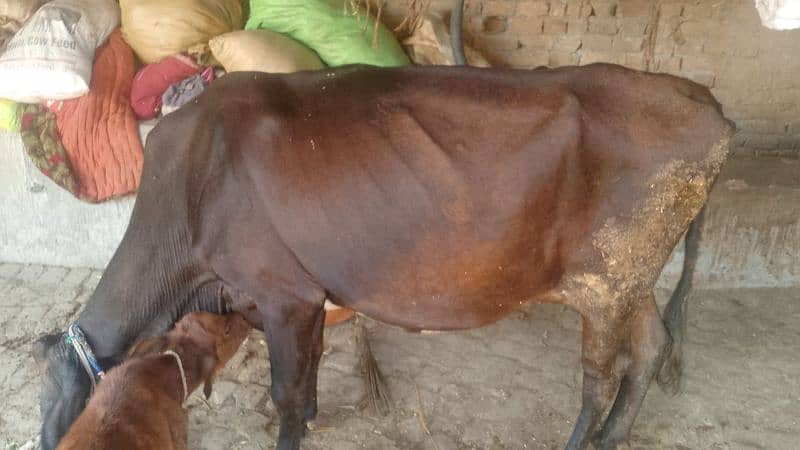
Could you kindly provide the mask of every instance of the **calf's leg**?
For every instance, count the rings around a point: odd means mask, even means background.
[[[322,352],[322,329],[324,321],[324,297],[311,301],[289,295],[271,297],[257,305],[263,317],[264,331],[267,339],[271,369],[271,395],[280,417],[279,432],[277,450],[299,450],[301,440],[306,430],[306,420],[316,413],[316,382],[318,362]]]
[[[670,339],[658,312],[652,292],[638,305],[638,309],[631,317],[631,325],[629,347],[630,362],[623,375],[618,394],[607,419],[601,430],[598,449],[616,449],[619,444],[628,441],[631,428],[640,408],[650,383],[659,369],[669,347]]]
[[[625,319],[618,315],[618,308],[611,307],[583,314],[582,362],[583,368],[583,383],[582,406],[566,450],[579,450],[586,449],[595,436],[597,428],[603,416],[614,400],[620,380],[615,368],[620,349],[621,336],[627,335]]]

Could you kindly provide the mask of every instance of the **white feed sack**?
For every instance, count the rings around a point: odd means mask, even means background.
[[[4,53],[0,57],[0,97],[27,103],[74,98],[85,94],[89,89],[95,51],[119,24],[120,16],[119,5],[113,0],[54,0],[41,7],[8,43]]]
[[[755,5],[760,17],[763,26],[775,30],[788,30],[800,28],[800,0],[755,0]]]

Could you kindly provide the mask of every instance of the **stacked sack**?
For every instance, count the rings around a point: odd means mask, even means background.
[[[385,67],[408,65],[409,60],[393,35],[384,25],[365,13],[356,11],[357,14],[344,14],[341,8],[336,8],[322,0],[250,0],[250,14],[245,29],[265,29],[286,35],[311,48],[317,53],[324,63],[330,66],[338,66],[350,64],[366,64]]]
[[[138,187],[142,153],[136,119],[153,119],[174,111],[200,94],[213,80],[227,72],[244,71],[287,73],[350,64],[401,66],[411,64],[406,50],[415,64],[452,64],[446,28],[440,18],[420,21],[403,49],[389,29],[366,11],[344,11],[329,0],[250,0],[247,6],[240,0],[118,0],[0,0],[0,101],[0,128],[22,132],[27,152],[44,173],[85,201],[98,201],[132,192]],[[473,65],[487,65],[479,56],[467,48],[468,58]]]
[[[4,51],[9,40],[14,36],[33,13],[39,5],[39,0],[0,0],[0,55]],[[5,99],[0,99],[0,130],[4,130],[16,132],[20,131],[19,116],[19,106],[16,102]]]
[[[122,11],[122,25],[124,36],[142,62],[148,64],[157,62],[167,57],[184,51],[199,44],[206,44],[211,37],[242,28],[245,20],[244,11],[241,0],[119,0]]]
[[[0,57],[0,97],[26,103],[36,103],[48,100],[75,98],[88,92],[95,50],[103,43],[119,22],[119,8],[113,0],[54,0],[40,7],[31,18],[8,42],[5,50]]]
[[[188,102],[221,73],[208,73],[207,66],[221,66],[225,72],[254,71],[281,73],[320,69],[327,65],[364,64],[395,66],[409,64],[408,59],[389,30],[365,14],[358,16],[349,15],[321,0],[251,0],[249,6],[250,14],[245,31],[244,9],[238,0],[177,0],[170,2],[159,0],[121,0],[123,34],[141,60],[147,64],[135,76],[131,94],[131,102],[139,119],[150,119],[169,112]],[[374,35],[379,38],[375,46],[372,42]]]
[[[130,105],[130,86],[136,68],[133,52],[117,30],[120,23],[120,8],[115,0],[53,0],[40,6],[38,1],[21,0],[16,13],[24,16],[16,33],[8,39],[0,58],[0,97],[7,99],[0,102],[0,122],[5,129],[20,132],[26,152],[37,167],[55,182],[81,199],[95,202],[134,192],[138,186],[143,153],[136,120]],[[0,11],[9,14],[8,8]]]
[[[276,73],[288,73],[305,70],[321,69],[325,66],[317,54],[308,47],[286,36],[267,30],[248,30],[230,32],[214,38],[209,41],[209,47],[214,57],[224,68],[227,72],[246,71],[256,71]]]

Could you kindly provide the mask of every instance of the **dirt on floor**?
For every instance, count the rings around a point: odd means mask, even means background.
[[[525,308],[497,324],[476,330],[435,335],[413,334],[368,321],[373,349],[391,388],[394,411],[383,417],[356,408],[363,393],[350,324],[327,330],[319,377],[319,415],[302,447],[306,449],[558,449],[564,447],[578,412],[580,400],[580,317],[560,306],[544,305]],[[800,289],[738,289],[696,291],[690,305],[684,393],[672,398],[652,386],[633,431],[632,449],[797,449],[800,434]],[[38,406],[39,380],[35,365],[29,356],[30,342],[42,332],[64,329],[94,288],[101,273],[88,270],[0,264],[0,429],[0,449],[33,449],[39,423]],[[267,350],[261,334],[255,331],[215,383],[213,395],[206,403],[197,392],[190,400],[190,448],[203,450],[274,449],[278,418],[269,397]],[[662,305],[668,292],[658,292]]]

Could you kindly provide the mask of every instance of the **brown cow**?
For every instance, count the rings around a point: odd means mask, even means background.
[[[613,448],[626,440],[649,384],[669,352],[670,338],[653,301],[653,286],[673,247],[703,206],[726,155],[732,127],[707,89],[685,79],[601,64],[536,71],[434,67],[382,68],[350,67],[285,75],[234,73],[221,78],[196,101],[163,119],[148,137],[141,188],[126,235],[78,321],[102,364],[111,364],[136,339],[161,332],[188,310],[222,310],[225,303],[265,331],[270,351],[273,400],[281,417],[278,449],[298,449],[306,421],[316,414],[316,373],[321,352],[324,298],[387,323],[413,330],[455,330],[493,323],[527,302],[556,302],[577,310],[583,317],[583,405],[567,448],[585,448],[598,429],[599,448]],[[57,335],[42,339],[49,363],[42,400],[44,448],[52,448],[88,394],[90,378],[81,376],[80,362]],[[679,334],[688,274],[671,305],[670,329]],[[679,361],[673,356],[665,367],[675,369]]]
[[[129,360],[110,371],[100,384],[84,410],[58,445],[58,450],[186,450],[188,418],[183,405],[189,394],[203,383],[206,397],[210,394],[214,376],[236,352],[251,328],[240,314],[217,315],[204,312],[197,312],[184,316],[168,334],[138,342],[130,352]]]

